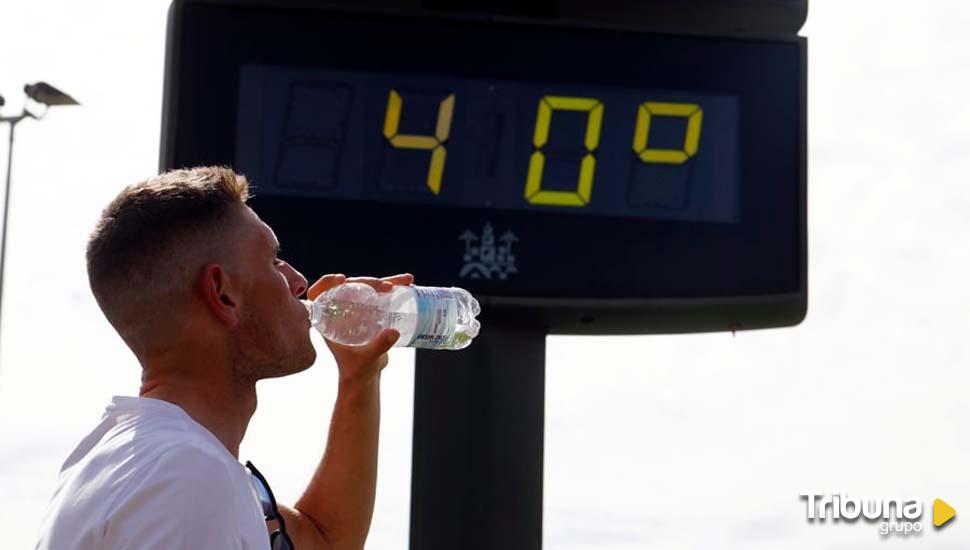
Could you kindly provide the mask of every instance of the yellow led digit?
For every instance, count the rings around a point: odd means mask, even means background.
[[[598,99],[562,96],[544,96],[539,102],[534,131],[533,143],[536,149],[530,157],[524,196],[527,202],[532,204],[585,207],[590,201],[595,169],[595,158],[593,154],[599,143],[603,116],[603,105]],[[542,148],[547,144],[553,111],[557,110],[588,112],[584,143],[587,151],[581,161],[576,192],[543,190],[542,185],[545,157]]]
[[[427,187],[436,195],[440,192],[444,167],[446,158],[446,148],[444,144],[449,136],[454,106],[454,93],[441,100],[437,116],[435,136],[399,134],[398,130],[403,106],[403,101],[399,93],[392,89],[389,94],[383,132],[385,137],[394,148],[424,150],[432,151],[427,180]]]
[[[697,153],[701,131],[703,111],[698,104],[685,103],[645,102],[639,106],[633,141],[633,149],[642,161],[648,163],[682,164]],[[649,148],[649,135],[652,116],[687,117],[687,126],[682,150],[670,149]]]

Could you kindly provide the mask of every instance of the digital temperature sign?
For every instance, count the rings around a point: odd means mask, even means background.
[[[236,166],[262,185],[265,191],[281,195],[601,215],[724,222],[736,222],[738,114],[736,97],[692,92],[474,79],[455,79],[243,65],[241,71]]]
[[[208,164],[230,165],[248,176],[256,193],[250,204],[277,232],[288,260],[310,277],[330,272],[373,274],[410,271],[421,284],[465,287],[481,299],[485,316],[506,316],[566,333],[637,333],[743,329],[797,324],[806,306],[805,39],[794,37],[750,38],[663,34],[522,20],[340,10],[325,8],[183,0],[175,3],[170,14],[161,168]]]

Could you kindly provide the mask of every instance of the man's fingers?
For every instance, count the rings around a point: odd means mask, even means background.
[[[391,349],[400,337],[400,333],[395,329],[385,329],[375,337],[373,341],[367,345],[373,349],[370,352],[374,354],[383,354]]]
[[[307,291],[307,298],[312,301],[316,299],[320,294],[334,287],[346,282],[354,282],[367,284],[380,292],[386,292],[391,290],[394,285],[409,285],[413,283],[414,279],[413,274],[406,273],[380,278],[363,276],[347,278],[344,274],[331,274],[325,275],[316,281]]]
[[[354,277],[346,279],[346,282],[351,282],[367,284],[380,292],[385,292],[391,290],[393,286],[393,284],[374,277]]]
[[[344,274],[329,274],[321,277],[307,290],[307,298],[312,301],[316,299],[320,294],[328,290],[345,282],[346,278]]]
[[[381,278],[384,281],[390,282],[396,285],[408,285],[412,284],[414,280],[414,276],[409,273],[400,274]]]
[[[359,356],[372,356],[385,353],[392,348],[399,338],[401,334],[395,329],[384,329],[369,342],[363,345],[353,346],[341,344],[325,339],[325,341],[330,348],[344,353]]]
[[[391,290],[394,285],[410,285],[413,281],[413,276],[409,274],[401,274],[383,278],[369,277],[364,276],[348,278],[345,282],[357,282],[367,284],[381,292],[385,292]]]
[[[355,370],[362,369],[369,371],[376,366],[376,370],[370,372],[376,374],[383,370],[389,360],[387,353],[400,337],[400,333],[394,329],[385,329],[370,342],[362,346],[348,346],[325,340],[335,357],[339,366],[344,365],[358,365],[350,368]]]

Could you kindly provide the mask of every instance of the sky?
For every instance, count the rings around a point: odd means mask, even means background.
[[[958,513],[970,508],[970,372],[970,287],[970,191],[970,77],[970,7],[964,2],[861,1],[813,0],[803,34],[809,38],[809,306],[807,320],[793,328],[736,333],[610,337],[551,336],[547,339],[544,507],[544,547],[550,550],[759,548],[818,549],[911,547],[949,549],[970,540],[970,526]],[[104,319],[89,292],[84,269],[84,245],[102,207],[123,187],[157,172],[167,2],[13,0],[4,4],[5,31],[0,34],[0,91],[6,98],[5,116],[19,111],[23,83],[45,80],[74,96],[83,106],[52,109],[44,120],[22,122],[16,134],[0,342],[0,529],[9,548],[32,547],[62,461],[98,419],[112,395],[137,395],[140,372],[134,358]],[[336,387],[336,369],[322,341],[314,334],[319,360],[304,374],[259,383],[259,404],[239,456],[259,464],[281,502],[294,502],[322,454]],[[395,349],[382,380],[383,413],[377,501],[368,549],[396,550],[407,547],[408,529],[414,353]],[[809,523],[802,492],[886,498],[913,496],[924,502],[923,531],[916,540],[880,536],[874,523]],[[957,521],[937,532],[929,523],[934,498],[943,498],[958,511]]]

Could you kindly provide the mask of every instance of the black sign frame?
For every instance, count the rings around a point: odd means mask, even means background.
[[[509,319],[546,327],[550,333],[577,334],[620,334],[675,333],[769,328],[796,325],[804,319],[807,308],[807,162],[806,148],[807,40],[801,37],[772,35],[760,37],[745,36],[747,40],[782,40],[797,43],[800,51],[799,84],[798,187],[797,287],[791,292],[694,298],[560,298],[505,296],[499,294],[477,293],[485,310],[485,320]],[[181,161],[177,157],[180,109],[185,99],[179,97],[185,56],[182,46],[185,8],[190,5],[223,5],[246,4],[239,9],[260,9],[280,6],[269,1],[233,3],[215,0],[176,0],[170,8],[166,59],[160,164],[162,170],[178,167]],[[384,16],[438,18],[459,21],[473,20],[500,25],[534,25],[577,29],[576,20],[567,23],[510,17],[435,14],[380,10],[353,10],[345,8],[321,7],[313,2],[286,2],[286,9],[327,10],[342,12],[373,13]],[[254,207],[260,213],[260,205],[257,197]],[[441,282],[422,280],[427,285]],[[599,29],[603,25],[590,24]]]

